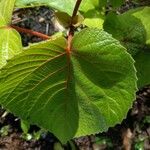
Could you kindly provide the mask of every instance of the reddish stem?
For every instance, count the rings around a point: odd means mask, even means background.
[[[31,30],[23,28],[17,26],[11,25],[11,27],[15,29],[19,32],[25,33],[39,37],[40,37],[40,38],[45,40],[50,39],[50,37],[44,34]]]
[[[71,50],[71,45],[72,39],[74,35],[74,26],[71,24],[73,24],[73,20],[75,16],[76,16],[80,5],[82,1],[83,0],[77,0],[77,1],[74,8],[70,23],[69,31],[68,36],[67,45],[67,49],[66,49],[68,54],[70,54]]]

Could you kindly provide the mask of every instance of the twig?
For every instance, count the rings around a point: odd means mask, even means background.
[[[45,40],[50,39],[50,37],[44,34],[31,30],[23,28],[17,26],[11,25],[11,27],[15,29],[19,32],[25,33],[36,36],[40,38]]]

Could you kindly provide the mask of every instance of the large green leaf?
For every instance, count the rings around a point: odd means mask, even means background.
[[[133,15],[135,17],[140,20],[140,21],[144,27],[146,34],[146,44],[148,44],[150,48],[150,43],[148,42],[150,39],[150,20],[149,22],[150,18],[150,7],[141,7],[143,8],[139,8],[134,10],[129,11],[128,13]]]
[[[109,32],[110,33],[117,39],[126,47],[128,51],[135,59],[137,61],[136,66],[138,73],[137,72],[138,78],[138,87],[140,87],[150,83],[149,76],[149,74],[148,63],[149,65],[148,56],[150,60],[150,56],[148,55],[147,54],[149,50],[147,47],[150,47],[150,21],[149,23],[150,17],[150,7],[141,7],[143,8],[139,8],[131,10],[123,14],[117,16],[112,14],[108,15],[108,16],[105,21],[104,26],[105,31]],[[147,52],[144,52],[144,50],[145,49],[147,49]],[[144,54],[145,53],[146,56],[144,56]],[[146,62],[147,60],[147,64]],[[145,63],[145,67],[144,65]]]
[[[138,19],[130,15],[126,15],[126,12],[125,14],[119,15],[118,16],[114,14],[109,14],[106,19],[104,23],[104,30],[110,33],[123,44],[132,55],[134,55],[145,46],[146,38],[146,33],[144,27]]]
[[[70,54],[66,53],[67,41],[63,38],[59,38],[55,40],[47,41],[43,43],[34,45],[29,47],[22,53],[10,60],[2,70],[0,77],[0,103],[15,114],[23,119],[47,129],[52,132],[64,143],[71,138],[101,132],[107,130],[109,127],[121,122],[121,121],[126,115],[135,97],[136,85],[136,75],[132,57],[127,53],[125,48],[121,46],[117,40],[113,39],[110,35],[103,31],[96,29],[84,29],[73,38],[71,52]]]
[[[21,52],[22,52],[22,44],[20,36],[17,31],[13,30],[15,29],[7,28],[4,27],[0,29],[0,68],[2,67],[6,64],[7,60],[11,58],[15,55]]]
[[[0,21],[3,16],[3,21],[5,18],[5,23],[8,24],[12,23],[11,22],[11,19],[14,6],[16,0],[0,0]],[[0,24],[1,26],[1,22]]]
[[[136,62],[135,64],[137,71],[137,75],[139,79],[138,82],[138,87],[144,87],[142,86],[149,85],[150,83],[150,49],[148,50],[141,51],[134,56],[135,62]]]
[[[150,7],[141,7],[143,8],[139,8],[131,10],[125,13],[120,15],[110,14],[107,17],[105,21],[104,26],[105,31],[109,32],[110,33],[124,45],[129,51],[132,55],[134,55],[140,50],[144,48],[146,43],[148,46],[150,46],[150,44],[148,45],[148,41],[150,40],[150,21],[149,23],[150,17]]]

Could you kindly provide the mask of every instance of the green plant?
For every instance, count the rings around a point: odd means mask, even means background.
[[[130,17],[134,10],[128,13],[129,23],[120,18],[126,17],[126,15],[105,15],[105,7],[108,1],[96,0],[83,0],[82,4],[80,0],[70,0],[70,4],[67,0],[47,0],[43,1],[39,0],[0,0],[0,65],[1,69],[0,74],[0,104],[24,120],[28,121],[32,124],[36,124],[48,130],[56,135],[60,139],[62,143],[66,143],[70,138],[93,134],[105,131],[110,127],[121,122],[126,115],[133,102],[137,88],[137,83],[136,70],[134,64],[134,58],[136,61],[136,67],[138,71],[138,85],[142,86],[149,83],[149,75],[150,71],[147,64],[150,63],[148,59],[149,55],[150,33],[149,14],[150,8],[148,7],[135,10],[139,15]],[[31,7],[37,5],[47,5],[58,10],[60,16],[64,16],[64,20],[60,17],[60,21],[68,30],[67,38],[60,36],[49,37],[40,33],[21,28],[11,25],[11,17],[14,7]],[[22,48],[21,39],[17,31],[33,34],[47,40],[36,44],[33,44],[28,47]],[[122,4],[122,0],[115,1],[111,0],[109,2],[115,9]],[[80,29],[80,24],[91,27],[99,27],[97,28],[86,28],[80,31],[75,32],[76,27]],[[146,61],[147,65],[143,66],[142,60]],[[133,24],[139,27],[134,29]],[[82,15],[85,19],[82,23]],[[144,67],[144,73],[140,73]],[[99,24],[95,24],[93,19]],[[104,22],[104,31],[102,29]],[[133,53],[133,59],[131,55]],[[73,12],[71,17],[72,10]]]
[[[0,129],[0,136],[3,136],[1,137],[6,136],[9,134],[10,126],[8,125],[4,126]]]
[[[45,134],[43,133],[47,132],[41,129],[38,131],[34,131],[30,133],[29,134],[30,125],[28,121],[21,120],[21,128],[23,132],[22,137],[23,139],[28,140],[34,139],[35,140],[39,140],[41,136],[41,134]]]

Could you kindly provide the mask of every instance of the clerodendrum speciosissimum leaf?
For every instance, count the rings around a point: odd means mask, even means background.
[[[130,56],[126,51],[126,49],[120,45],[118,41],[114,39],[110,35],[103,31],[96,29],[84,29],[73,37],[71,54],[67,55],[65,50],[66,46],[66,40],[63,38],[48,41],[41,44],[37,44],[29,47],[22,53],[10,60],[3,69],[0,75],[0,103],[15,114],[26,120],[28,120],[32,123],[47,129],[56,135],[63,143],[72,138],[104,131],[122,120],[126,115],[129,108],[130,108],[135,97],[136,85],[136,75],[132,58]]]

